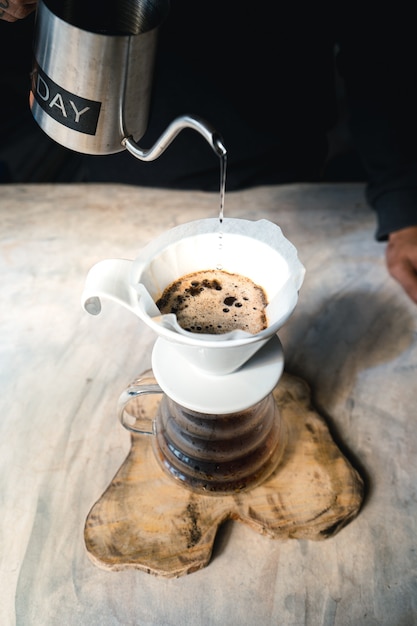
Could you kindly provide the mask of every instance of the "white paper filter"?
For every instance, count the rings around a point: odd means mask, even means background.
[[[304,277],[305,270],[298,258],[297,250],[284,236],[278,226],[266,220],[254,221],[228,218],[221,225],[218,219],[199,220],[185,224],[168,231],[145,247],[135,261],[132,274],[132,283],[139,293],[145,315],[153,318],[153,322],[188,337],[190,333],[181,328],[172,314],[161,316],[153,304],[170,283],[187,274],[197,271],[220,268],[228,272],[245,276],[263,288],[269,304],[266,309],[268,328],[255,336],[243,331],[235,331],[221,335],[198,335],[199,340],[222,342],[238,339],[269,336],[285,323],[295,307]]]

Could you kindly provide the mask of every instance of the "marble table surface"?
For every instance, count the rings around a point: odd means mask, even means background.
[[[0,623],[4,626],[111,626],[115,625],[166,626],[320,626],[409,626],[417,623],[417,309],[385,271],[384,245],[374,242],[375,218],[365,202],[361,184],[295,185],[259,188],[226,195],[225,217],[266,218],[276,222],[296,246],[307,273],[295,312],[279,333],[284,349],[287,370],[310,383],[316,408],[326,419],[334,439],[365,480],[367,495],[358,517],[332,538],[320,542],[271,540],[236,522],[226,522],[218,535],[209,567],[178,579],[162,579],[140,571],[107,572],[93,564],[86,551],[82,533],[86,517],[123,462],[130,448],[130,436],[116,420],[116,402],[124,387],[149,365],[154,334],[128,311],[108,302],[99,317],[91,317],[81,309],[80,298],[87,272],[95,262],[105,258],[134,258],[143,245],[166,229],[193,219],[218,216],[219,194],[155,190],[127,186],[77,185],[5,185],[0,187],[0,503]]]

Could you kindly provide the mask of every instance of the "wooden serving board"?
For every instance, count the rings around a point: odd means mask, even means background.
[[[164,577],[176,577],[193,572],[208,565],[218,527],[227,519],[237,520],[251,527],[254,531],[275,539],[294,538],[320,540],[333,536],[358,514],[363,500],[363,481],[333,441],[324,419],[312,408],[310,389],[304,381],[285,373],[273,392],[287,430],[288,439],[283,458],[275,472],[260,485],[248,491],[225,495],[196,494],[177,482],[162,470],[153,453],[151,436],[132,434],[131,450],[108,488],[92,508],[87,518],[84,531],[85,543],[89,556],[98,566],[110,570],[133,568]]]

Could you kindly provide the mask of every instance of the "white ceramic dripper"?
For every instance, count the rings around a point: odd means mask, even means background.
[[[188,408],[209,413],[226,413],[241,410],[253,405],[268,394],[279,380],[283,369],[282,349],[276,333],[287,320],[295,308],[305,272],[294,246],[286,239],[278,226],[267,220],[251,221],[226,217],[222,222],[213,218],[193,221],[176,227],[164,233],[144,248],[135,260],[111,259],[98,262],[88,273],[82,298],[82,304],[85,310],[94,315],[100,312],[102,298],[115,301],[132,311],[158,335],[152,356],[152,366],[156,379],[165,393],[179,403]],[[218,335],[194,334],[184,330],[178,324],[174,314],[162,315],[155,304],[165,288],[173,281],[189,273],[209,269],[220,269],[247,277],[264,289],[268,302],[266,309],[268,327],[255,335],[240,330]]]

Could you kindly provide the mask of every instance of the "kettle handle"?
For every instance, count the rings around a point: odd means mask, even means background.
[[[122,140],[122,143],[131,154],[142,161],[152,161],[158,158],[184,128],[190,128],[195,130],[201,134],[211,146],[217,156],[221,158],[226,156],[226,150],[221,136],[211,125],[201,118],[190,115],[184,115],[174,119],[151,148],[147,149],[141,149],[130,135]]]

